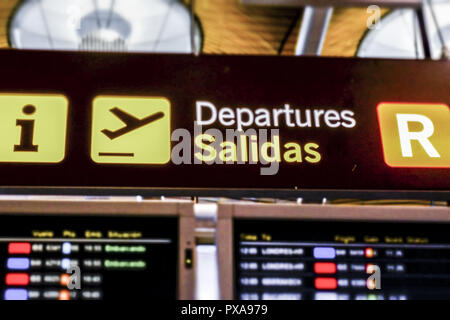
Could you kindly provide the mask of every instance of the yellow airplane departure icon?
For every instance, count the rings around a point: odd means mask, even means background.
[[[91,158],[98,163],[139,164],[164,164],[170,160],[170,102],[164,98],[142,97],[125,97],[99,96],[94,100],[93,109],[93,120],[91,146]]]
[[[127,125],[119,130],[113,131],[107,129],[101,130],[105,135],[112,140],[117,138],[132,131],[140,128],[150,123],[160,119],[164,117],[164,112],[158,112],[143,119],[139,119],[129,114],[122,110],[117,107],[109,110]]]

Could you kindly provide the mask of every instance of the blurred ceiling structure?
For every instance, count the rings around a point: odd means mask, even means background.
[[[195,0],[195,13],[199,19],[203,30],[203,54],[227,54],[294,55],[301,21],[301,9],[295,8],[248,6],[241,4],[239,0]],[[359,44],[367,29],[366,24],[368,14],[365,8],[336,8],[333,13],[323,47],[322,56],[355,56]],[[21,0],[0,0],[0,48],[8,48],[8,28],[11,16]]]

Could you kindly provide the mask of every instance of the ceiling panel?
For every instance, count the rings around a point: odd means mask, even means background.
[[[244,6],[237,0],[195,0],[195,11],[201,22],[204,34],[204,45],[203,52],[210,54],[256,54],[273,55],[278,54],[281,45],[284,41],[282,55],[293,55],[295,51],[295,46],[301,19],[300,9],[291,8],[281,8],[250,6]],[[335,9],[323,48],[323,55],[330,56],[354,56],[361,38],[367,29],[366,24],[367,14],[364,8],[348,8],[344,9]],[[8,47],[7,36],[8,21],[15,7],[21,0],[0,0],[0,48]]]
[[[7,29],[9,18],[11,15],[15,7],[19,1],[20,0],[0,0],[0,47],[3,48],[8,47],[7,34]]]

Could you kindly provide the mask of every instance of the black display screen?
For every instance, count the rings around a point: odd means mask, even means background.
[[[234,224],[235,294],[236,299],[253,299],[382,300],[450,299],[450,237],[448,233],[449,224],[413,223],[399,223],[324,221],[274,220],[235,219]]]
[[[87,300],[91,299],[107,300],[171,299],[177,298],[178,224],[178,217],[114,216],[88,215],[18,215],[0,215],[0,299],[11,300]]]

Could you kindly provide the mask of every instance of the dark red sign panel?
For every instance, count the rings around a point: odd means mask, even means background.
[[[442,62],[281,57],[245,56],[212,56],[119,54],[0,51],[0,184],[5,187],[81,187],[178,188],[297,189],[450,191],[450,63]]]

